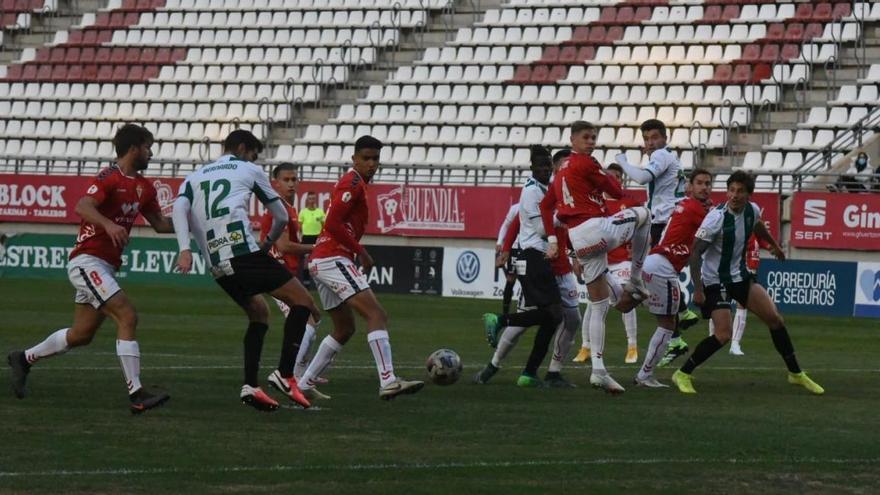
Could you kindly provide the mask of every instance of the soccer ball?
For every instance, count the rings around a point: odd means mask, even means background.
[[[432,353],[428,358],[426,364],[429,379],[435,384],[444,386],[454,384],[459,378],[462,372],[463,367],[459,356],[455,351],[448,349],[439,349]]]

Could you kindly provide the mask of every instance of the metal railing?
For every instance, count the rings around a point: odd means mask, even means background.
[[[832,158],[835,153],[847,153],[863,145],[863,137],[868,131],[880,132],[880,106],[878,106],[861,119],[852,127],[839,135],[830,143],[817,151],[810,153],[802,164],[794,170],[799,173],[815,173],[821,171],[828,171],[832,165]]]

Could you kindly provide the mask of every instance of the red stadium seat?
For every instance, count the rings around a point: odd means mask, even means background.
[[[531,75],[531,81],[537,83],[544,83],[549,82],[549,78],[550,70],[547,65],[538,65],[533,68]]]
[[[21,79],[31,81],[36,79],[37,75],[37,66],[33,64],[24,65],[21,76]]]
[[[121,9],[124,10],[136,10],[137,0],[123,0],[121,5]]]
[[[97,49],[96,54],[95,61],[97,64],[101,64],[110,62],[111,54],[111,49],[108,47],[101,47]]]
[[[516,68],[512,81],[518,83],[525,83],[531,81],[531,76],[532,70],[530,66],[526,65],[521,65]]]
[[[795,13],[794,19],[802,21],[806,21],[811,19],[813,15],[813,8],[812,4],[808,3],[801,3],[797,5]]]
[[[852,11],[851,6],[849,2],[840,2],[834,4],[833,8],[832,17],[834,20],[838,20],[844,17],[851,15]]]
[[[629,6],[623,6],[618,8],[618,10],[616,18],[616,22],[622,24],[629,24],[633,22],[634,18],[634,9]]]
[[[83,33],[82,44],[93,45],[98,44],[98,31],[90,29]]]
[[[762,52],[761,50],[760,60],[764,62],[774,62],[778,60],[780,52],[779,45],[773,43],[764,45]]]
[[[554,82],[562,80],[566,78],[568,74],[568,67],[564,65],[555,65],[551,67],[551,69],[548,78],[548,82]]]
[[[577,62],[577,47],[571,46],[566,46],[560,50],[558,59],[560,63],[570,64]]]
[[[137,0],[137,7],[136,7],[138,11],[147,11],[152,10],[153,6],[151,0]]]
[[[83,76],[82,67],[80,64],[69,65],[67,76],[67,81],[77,81],[82,79]]]
[[[172,56],[170,48],[163,47],[156,50],[155,63],[162,65],[172,63]]]
[[[605,42],[609,44],[615,41],[623,40],[624,30],[623,26],[617,25],[609,27],[606,33]]]
[[[560,48],[557,46],[548,46],[544,48],[542,56],[540,60],[541,63],[554,64],[559,61],[559,56]]]
[[[784,39],[787,41],[802,41],[804,38],[804,25],[801,23],[792,23],[788,25],[786,30]]]
[[[144,80],[153,79],[158,78],[160,73],[160,67],[157,65],[148,65],[143,68],[143,76]],[[131,78],[131,74],[129,77]]]
[[[82,79],[91,81],[97,79],[98,70],[98,66],[94,64],[89,64],[82,67]]]
[[[53,50],[59,50],[58,48],[51,49],[47,48],[39,48],[36,52],[34,59],[35,62],[46,62],[51,60]],[[60,50],[64,50],[62,47]]]
[[[99,12],[96,16],[94,26],[106,26],[110,24],[110,12]]]
[[[64,64],[60,64],[58,65],[54,65],[52,71],[51,77],[52,81],[57,82],[61,82],[66,80],[68,71],[68,65]]]
[[[187,49],[182,47],[172,49],[174,50],[171,53],[171,61],[174,62],[180,61],[185,59],[187,55]]]
[[[600,18],[596,22],[600,24],[612,24],[616,22],[617,16],[617,9],[614,7],[603,7],[600,13]]]
[[[756,83],[770,78],[772,73],[771,65],[762,63],[755,66],[754,67],[752,75],[751,82]]]
[[[768,25],[765,38],[771,41],[778,41],[783,39],[785,34],[785,25],[781,23],[773,23]]]
[[[733,73],[729,81],[734,84],[745,84],[751,81],[752,71],[751,65],[747,64],[737,64],[734,68]]]
[[[125,27],[125,13],[123,12],[116,11],[111,13],[109,22],[109,26],[115,28],[120,28]]]
[[[595,58],[595,47],[591,45],[589,46],[584,46],[579,48],[577,58],[580,62],[581,61],[591,60]]]
[[[120,82],[128,80],[129,72],[127,65],[113,65],[113,70],[111,78],[113,81]]]
[[[792,60],[798,58],[800,55],[800,49],[799,45],[795,44],[787,44],[782,47],[781,54],[781,58],[784,60]]]
[[[633,21],[636,23],[641,23],[645,21],[650,20],[653,14],[652,8],[649,6],[639,6],[635,11]]]
[[[577,26],[574,30],[570,42],[574,44],[581,44],[589,40],[590,32],[590,27],[586,26]]]
[[[100,82],[112,82],[114,66],[107,64],[97,66],[97,71],[96,80]]]
[[[729,83],[731,79],[733,70],[732,66],[728,64],[721,64],[715,67],[714,77],[705,83],[710,84]]]
[[[722,11],[722,7],[719,5],[709,5],[705,8],[703,18],[699,21],[703,23],[714,24],[720,22],[721,18]]]
[[[98,31],[97,36],[97,42],[101,44],[106,43],[110,43],[112,40],[112,35],[114,30],[110,29],[103,29]]]
[[[140,14],[136,12],[129,12],[125,14],[123,22],[123,26],[131,26],[135,25],[139,22]]]
[[[79,30],[74,30],[69,32],[68,37],[67,44],[81,44],[83,40],[83,31]]]
[[[759,60],[761,56],[761,49],[760,45],[756,44],[747,44],[743,49],[741,57],[743,61],[753,62]]]
[[[36,79],[40,81],[49,81],[52,79],[52,75],[53,65],[43,64],[39,66],[37,73]]]
[[[7,79],[14,80],[21,79],[23,74],[23,69],[22,65],[18,64],[14,64],[7,67]]]
[[[125,54],[124,63],[131,65],[139,63],[142,59],[144,53],[145,53],[148,49],[154,58],[155,49],[151,48],[145,48],[141,49],[137,47],[130,47],[125,50]]]
[[[601,44],[605,42],[606,30],[604,26],[598,25],[590,28],[589,34],[589,42],[596,44],[596,43]]]
[[[824,28],[822,24],[818,23],[811,23],[806,25],[803,35],[803,38],[807,40],[822,37],[824,32]]]
[[[66,51],[65,58],[65,62],[69,64],[74,64],[80,62],[81,53],[81,49],[78,47],[69,47]]]
[[[116,47],[112,49],[109,61],[114,64],[120,64],[125,63],[126,56],[126,52],[125,48],[120,47]]]
[[[727,22],[740,16],[740,6],[736,4],[727,4],[723,9],[721,16],[721,22]]]
[[[94,47],[88,46],[81,49],[80,62],[84,64],[91,64],[95,63],[96,51]]]
[[[831,3],[818,3],[814,8],[813,13],[812,20],[816,22],[829,22],[833,19],[832,12],[833,12]]]

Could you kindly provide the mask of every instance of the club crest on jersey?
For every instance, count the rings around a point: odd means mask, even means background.
[[[90,186],[86,192],[86,194],[90,194],[88,195],[95,194],[98,190],[98,189],[97,185],[94,184]]]
[[[351,197],[352,197],[351,192],[347,191],[345,192],[344,192],[341,198],[342,201],[346,203],[350,201]]]
[[[143,187],[141,185],[137,185],[135,189],[138,199],[140,199],[143,191]]]

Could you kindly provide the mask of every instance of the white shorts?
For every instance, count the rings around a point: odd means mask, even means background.
[[[323,308],[329,310],[336,308],[353,296],[362,291],[370,288],[366,278],[349,258],[340,256],[328,257],[330,258],[311,259],[308,264],[311,277],[315,282]]]
[[[652,315],[670,316],[678,313],[681,295],[678,275],[666,257],[659,254],[651,254],[646,258],[642,273],[642,277],[650,293],[649,297],[644,303]]]
[[[582,277],[588,283],[592,282],[605,273],[608,268],[607,259],[607,252],[630,241],[634,235],[640,219],[635,208],[628,208],[608,217],[592,218],[569,230],[569,238],[576,257],[583,267]],[[647,215],[641,221],[649,221],[651,215]],[[645,207],[639,207],[645,212]]]
[[[75,303],[80,304],[90,304],[96,309],[100,309],[111,297],[121,290],[115,278],[115,269],[111,264],[100,258],[86,254],[80,254],[71,260],[67,267],[69,280],[76,290]]]
[[[561,304],[563,308],[579,308],[579,303],[578,284],[576,276],[571,272],[567,274],[555,277],[560,292],[561,300]],[[521,290],[517,308],[521,312],[535,308],[526,306],[523,294]]]
[[[626,284],[630,280],[631,270],[631,261],[624,261],[609,266],[608,268],[610,276],[614,277],[618,284],[622,286]]]

